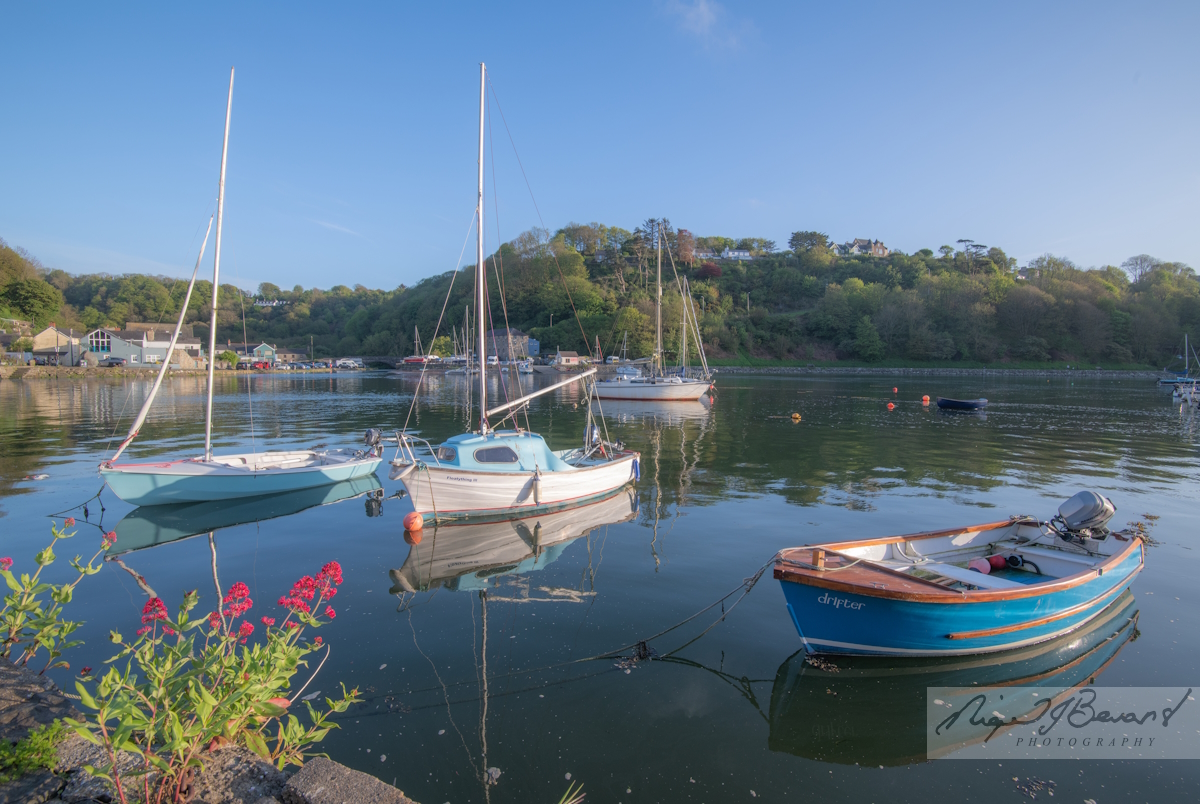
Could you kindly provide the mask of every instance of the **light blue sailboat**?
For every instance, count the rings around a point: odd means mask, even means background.
[[[127,435],[113,456],[101,463],[100,474],[118,497],[139,506],[189,502],[207,502],[309,489],[375,474],[383,458],[377,431],[368,431],[368,442],[365,450],[296,450],[214,456],[212,450],[212,419],[218,295],[225,183],[234,73],[231,69],[217,202],[212,307],[210,326],[205,441],[204,455],[182,459],[141,463],[116,463],[122,453],[138,435],[169,367],[189,303],[208,237],[206,233],[167,353],[149,393]]]

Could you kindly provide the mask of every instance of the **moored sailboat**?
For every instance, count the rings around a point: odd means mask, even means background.
[[[363,450],[297,450],[215,456],[212,451],[212,420],[218,296],[226,170],[234,74],[231,68],[217,202],[212,305],[210,327],[204,456],[145,463],[116,463],[122,453],[138,435],[164,378],[186,314],[195,279],[204,250],[202,246],[169,348],[158,375],[131,428],[114,455],[101,464],[100,475],[119,498],[135,505],[155,505],[186,502],[203,502],[286,492],[327,485],[375,473],[383,459],[377,438]]]
[[[706,365],[702,377],[689,376],[685,364],[688,351],[687,332],[693,330],[696,343],[703,361],[703,345],[688,296],[683,285],[679,286],[684,311],[680,335],[681,344],[680,354],[682,363],[677,374],[666,375],[663,368],[662,295],[662,248],[663,234],[660,226],[657,235],[658,248],[657,255],[656,336],[655,352],[652,357],[649,374],[632,374],[618,370],[616,377],[595,382],[593,386],[593,397],[604,400],[680,401],[696,401],[711,389],[713,384]]]
[[[489,321],[484,253],[484,156],[486,67],[481,63],[477,207],[475,219],[477,238],[475,313],[476,358],[478,371],[479,429],[452,437],[437,447],[406,432],[399,433],[396,458],[392,461],[391,478],[402,482],[416,510],[428,523],[477,518],[510,518],[568,508],[604,498],[639,477],[639,454],[605,441],[589,410],[583,446],[553,451],[541,436],[516,425],[516,414],[534,398],[595,375],[595,368],[493,408],[488,409],[488,364],[484,322]],[[498,423],[513,418],[513,429],[499,430],[490,425],[491,419],[505,413]]]

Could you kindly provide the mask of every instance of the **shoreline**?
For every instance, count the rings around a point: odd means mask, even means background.
[[[78,367],[56,366],[0,366],[0,380],[103,378],[107,377],[136,378],[153,378],[159,372],[159,366],[131,367]],[[329,369],[290,370],[282,371],[216,369],[214,373],[218,376],[236,375],[240,376],[270,374],[333,374]],[[168,373],[168,377],[207,376],[207,369],[173,369]],[[355,373],[347,369],[335,373]]]
[[[714,366],[717,375],[728,374],[805,375],[810,374],[859,375],[991,376],[1032,377],[1074,377],[1140,379],[1157,379],[1163,376],[1162,372],[1150,370],[1039,369],[912,367],[816,367],[782,366],[753,367],[747,366]]]

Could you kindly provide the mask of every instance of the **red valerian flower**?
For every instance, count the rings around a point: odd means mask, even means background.
[[[335,610],[331,606],[327,606],[325,610],[325,616],[331,619],[334,619],[336,615]]]
[[[137,630],[137,635],[142,636],[148,633],[152,630],[152,627],[148,625],[142,627]]]
[[[317,636],[314,640],[314,644],[319,646],[319,645],[323,644],[323,639],[321,636]]]
[[[151,623],[158,620],[167,620],[168,616],[166,608],[160,598],[155,597],[148,600],[143,609],[142,624]]]
[[[83,666],[81,673],[84,677],[91,673],[92,669],[90,666]]]
[[[175,631],[170,627],[164,625],[164,634],[170,636],[176,635],[176,631]]]
[[[71,527],[75,526],[76,522],[75,517],[68,517],[64,522],[64,527]]]
[[[261,619],[262,623],[267,627],[274,626],[276,621],[274,617],[263,616]]]
[[[246,644],[248,637],[252,634],[256,627],[251,623],[247,621],[243,621],[238,632],[238,636],[241,637],[240,642],[242,644]]]
[[[286,626],[292,629],[296,629],[300,627],[300,624],[294,621],[287,621]]]
[[[210,629],[211,628],[215,630],[220,629],[221,623],[220,615],[216,612],[211,612],[208,617]]]
[[[9,557],[0,558],[0,570],[7,571],[10,569],[13,563],[13,559]]]
[[[102,540],[102,547],[106,549],[116,543],[117,537],[115,531],[110,531],[105,534]]]

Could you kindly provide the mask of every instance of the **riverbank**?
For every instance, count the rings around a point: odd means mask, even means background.
[[[298,770],[281,771],[241,746],[228,746],[209,752],[203,772],[194,780],[191,801],[201,804],[340,804],[344,802],[363,802],[367,804],[416,804],[401,791],[368,774],[356,771],[326,758],[314,757]],[[114,800],[115,792],[104,781],[88,774],[83,765],[101,766],[105,763],[100,749],[74,734],[58,745],[56,769],[32,771],[11,782],[0,784],[0,802],[79,804]],[[81,719],[81,714],[52,680],[0,658],[0,738],[13,744],[25,738],[32,729],[66,717]],[[135,755],[124,755],[120,764],[128,769],[141,764]]]
[[[891,367],[765,366],[761,367],[743,366],[713,366],[718,374],[775,375],[886,375],[917,376],[995,376],[1018,377],[1078,377],[1101,378],[1156,379],[1163,376],[1162,372],[1147,370],[1062,369],[978,368],[913,368]]]
[[[159,366],[129,367],[79,367],[57,366],[0,366],[0,379],[62,379],[127,377],[138,378],[153,378],[159,371]],[[331,374],[331,369],[291,370],[282,371],[268,370],[246,370],[216,369],[216,375],[281,374]],[[207,376],[207,369],[172,369],[168,374],[173,377],[188,376]],[[344,370],[345,373],[353,373],[353,370]]]

